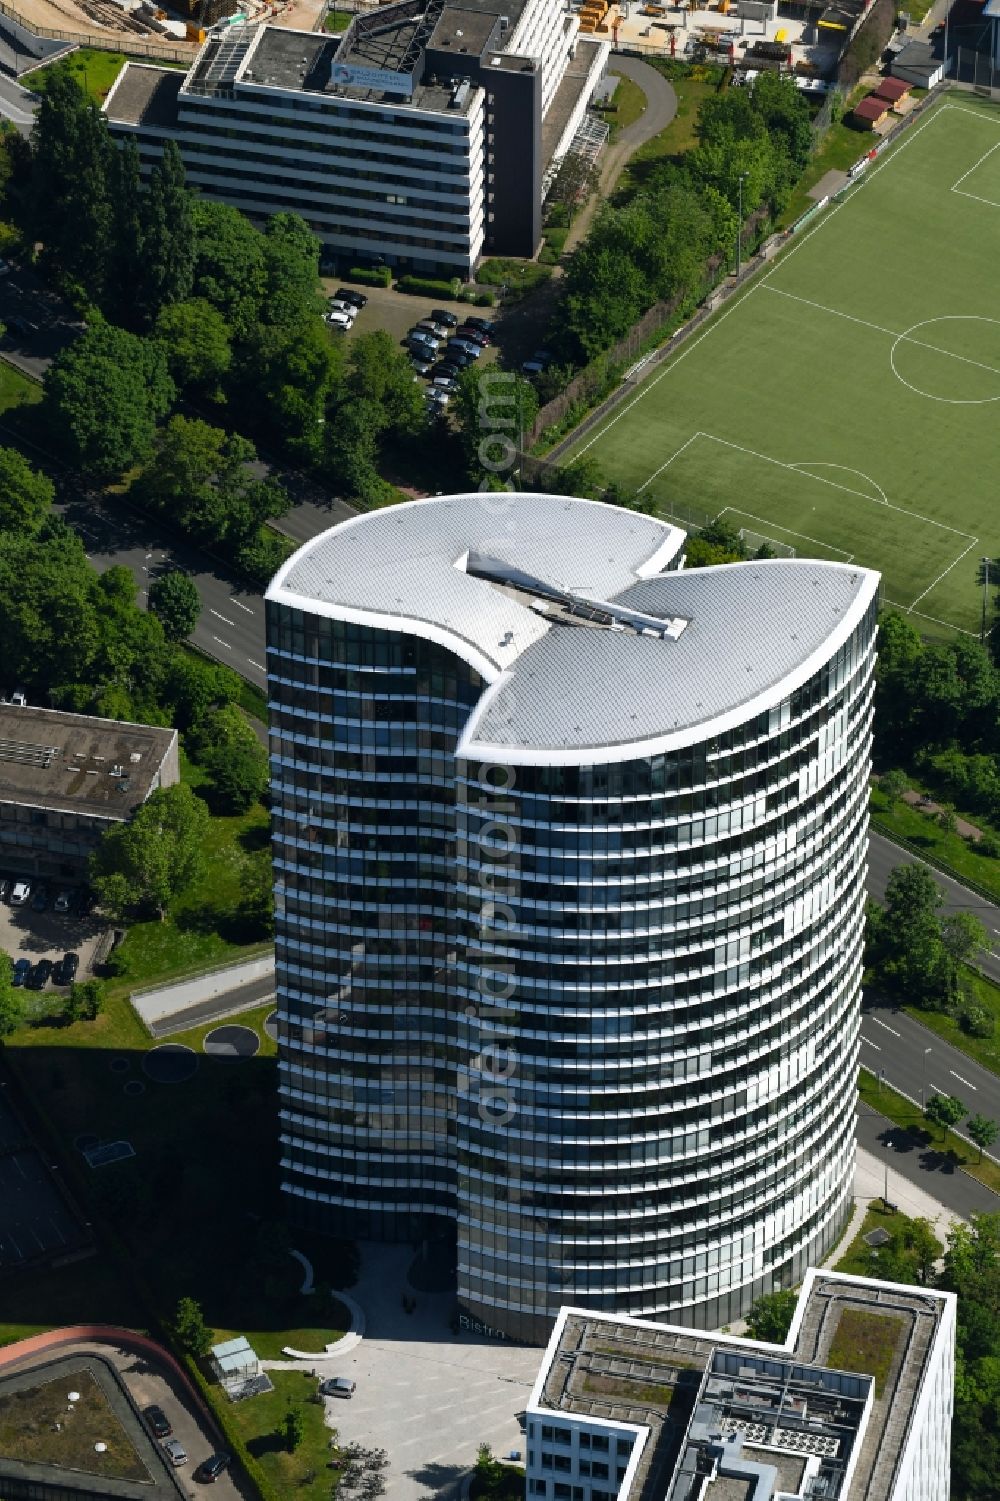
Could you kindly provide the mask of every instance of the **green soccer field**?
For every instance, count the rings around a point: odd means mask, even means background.
[[[850,187],[843,201],[826,209],[761,277],[572,451],[595,456],[604,474],[655,498],[663,514],[710,513],[794,547],[799,555],[858,561],[883,572],[885,599],[931,624],[977,632],[980,618],[979,558],[1000,551],[1000,109],[951,93]]]

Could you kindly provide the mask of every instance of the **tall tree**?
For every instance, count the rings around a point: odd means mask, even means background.
[[[25,1013],[23,993],[14,987],[12,981],[13,966],[10,956],[0,950],[0,1047],[4,1037],[11,1035],[23,1021]]]
[[[152,444],[157,421],[169,408],[176,394],[162,346],[155,340],[142,339],[97,318],[82,335],[56,356],[45,377],[45,411],[53,441],[73,465],[95,481],[107,481],[117,477],[147,454]]]
[[[54,494],[53,485],[47,477],[33,469],[20,452],[11,448],[0,448],[0,531],[10,531],[22,535],[34,535],[50,513]]]
[[[263,237],[240,211],[228,205],[199,199],[193,205],[195,240],[194,293],[208,301],[222,314],[236,341],[249,337],[258,323],[267,287],[267,271]]]
[[[177,143],[168,139],[164,145],[161,159],[151,172],[145,210],[144,291],[145,311],[148,319],[154,322],[161,308],[186,299],[191,293],[195,275],[196,245],[192,195],[186,184],[183,164]]]
[[[944,1140],[948,1129],[957,1125],[967,1113],[967,1106],[956,1096],[934,1093],[927,1102],[924,1111],[927,1119],[941,1127],[942,1140]]]
[[[100,303],[104,293],[113,238],[112,176],[115,150],[104,119],[66,67],[56,67],[49,79],[32,134],[34,199],[32,217],[35,235],[43,242],[45,258],[53,263],[66,289],[79,300]]]
[[[175,569],[157,577],[149,587],[149,605],[160,621],[167,639],[176,642],[182,641],[192,633],[197,623],[201,609],[201,599],[196,585],[189,575],[180,570]]]
[[[979,1149],[979,1161],[981,1161],[985,1150],[993,1144],[1000,1132],[1000,1127],[997,1122],[978,1113],[969,1117],[966,1125],[966,1129],[971,1139]]]
[[[230,367],[232,357],[230,333],[223,315],[203,297],[170,303],[160,311],[156,323],[156,335],[164,345],[171,375],[181,390],[201,390],[213,399],[222,397],[221,385]]]
[[[141,182],[140,158],[136,142],[130,138],[124,141],[114,155],[112,171],[113,201],[113,236],[109,254],[110,260],[106,303],[109,316],[129,327],[137,327],[141,320],[140,309],[141,292],[145,271],[145,251],[146,247],[144,191]]]
[[[193,883],[203,869],[203,842],[209,819],[207,807],[184,782],[155,790],[128,823],[115,827],[105,834],[91,858],[91,881],[101,903],[113,916],[121,917],[133,910],[153,911],[162,919],[171,900]]]

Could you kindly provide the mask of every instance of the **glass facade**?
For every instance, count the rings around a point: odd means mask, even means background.
[[[486,684],[448,649],[410,635],[349,624],[268,602],[284,1188],[308,1222],[352,1235],[418,1238],[442,1218],[457,1227],[459,1301],[471,1315],[516,1338],[544,1340],[561,1304],[675,1318],[708,1328],[738,1317],[761,1291],[792,1282],[836,1240],[851,1206],[875,608],[804,684],[766,712],[683,750],[600,765],[506,765],[458,760],[455,742]]]

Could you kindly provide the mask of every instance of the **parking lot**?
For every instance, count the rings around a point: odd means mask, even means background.
[[[8,901],[0,901],[0,950],[10,955],[13,960],[26,959],[33,965],[45,958],[55,964],[67,951],[79,954],[79,966],[76,978],[82,980],[88,977],[100,939],[106,930],[106,923],[92,914],[82,918],[72,913],[61,913],[53,910],[53,904],[59,890],[71,889],[47,884],[47,905],[44,911],[35,911],[31,904],[31,897],[21,906],[11,906]],[[0,872],[0,879],[11,882],[16,878],[7,872]],[[32,897],[37,890],[39,882],[33,881]],[[51,990],[51,980],[45,988]]]

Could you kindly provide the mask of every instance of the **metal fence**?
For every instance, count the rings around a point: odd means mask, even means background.
[[[97,30],[82,26],[75,29],[52,28],[33,21],[6,0],[0,0],[0,13],[36,35],[77,44],[89,45],[104,50],[120,51],[128,56],[174,62],[190,63],[196,54],[193,45],[184,46],[141,36],[129,31]]]
[[[960,45],[953,49],[953,65],[948,75],[956,81],[970,86],[993,99],[1000,97],[1000,71],[990,53],[969,47]]]

